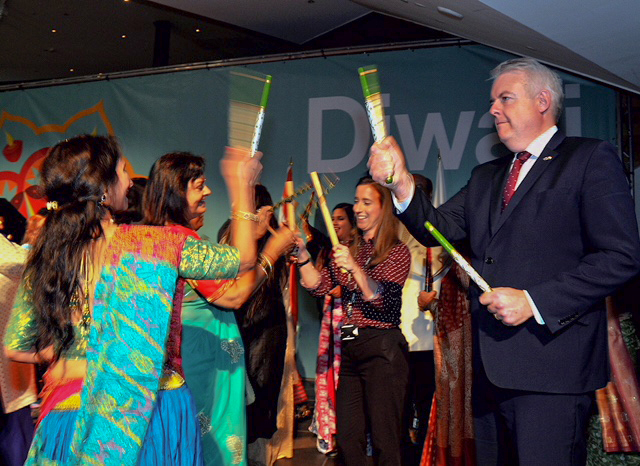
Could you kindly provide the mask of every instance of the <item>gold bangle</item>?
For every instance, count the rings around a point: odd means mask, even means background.
[[[265,276],[265,279],[268,279],[269,277],[268,271],[267,271],[263,265],[259,263],[258,265],[263,272]]]
[[[271,269],[273,269],[274,265],[274,261],[267,254],[263,252],[264,253],[260,253],[260,255],[268,264]]]
[[[259,222],[259,218],[256,214],[244,211],[236,210],[231,213],[231,219],[246,220],[252,221],[255,222]]]
[[[258,264],[263,270],[267,276],[271,275],[273,271],[273,265],[266,255],[262,254],[261,253],[258,257]]]

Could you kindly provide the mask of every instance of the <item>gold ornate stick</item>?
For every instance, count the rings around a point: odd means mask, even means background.
[[[334,246],[340,243],[336,233],[332,220],[330,211],[327,205],[326,198],[324,194],[322,185],[316,171],[310,173],[311,178],[318,198],[318,203],[320,207],[331,242],[333,247]],[[339,270],[343,273],[349,273],[344,267]]]
[[[321,210],[330,239],[333,246],[340,243],[339,242],[332,220],[330,211],[327,205],[326,198],[324,194],[322,185],[316,171],[310,173],[314,188],[316,192],[318,199],[318,203]]]

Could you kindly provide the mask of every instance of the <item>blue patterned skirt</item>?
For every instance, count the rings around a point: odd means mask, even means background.
[[[204,466],[199,424],[196,415],[196,409],[192,394],[186,385],[174,390],[160,390],[158,396],[140,455],[138,464],[144,466]],[[63,464],[67,461],[78,411],[59,411],[53,410],[41,421],[35,437],[40,437],[40,455]]]

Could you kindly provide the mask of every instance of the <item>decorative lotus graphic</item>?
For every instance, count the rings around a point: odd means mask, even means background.
[[[55,133],[60,135],[57,140],[83,133],[90,133],[94,134],[103,133],[114,134],[112,125],[104,109],[103,101],[94,106],[80,111],[71,117],[63,124],[48,124],[40,125],[20,115],[14,115],[2,110],[0,117],[0,129],[4,129],[6,144],[2,151],[6,162],[0,158],[0,168],[6,167],[8,161],[11,165],[18,164],[23,160],[21,167],[16,169],[0,171],[0,196],[7,199],[26,217],[33,215],[46,205],[46,200],[39,185],[41,165],[50,148],[51,134]],[[136,175],[130,163],[126,159],[126,167],[131,176],[143,176]],[[32,148],[36,149],[25,158]],[[85,128],[94,128],[90,132]],[[20,140],[15,136],[21,134]]]

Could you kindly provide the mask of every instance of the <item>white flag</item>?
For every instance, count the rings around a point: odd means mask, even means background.
[[[437,172],[435,185],[434,187],[433,206],[437,208],[444,203],[447,199],[445,183],[443,163],[440,154],[438,154]]]

